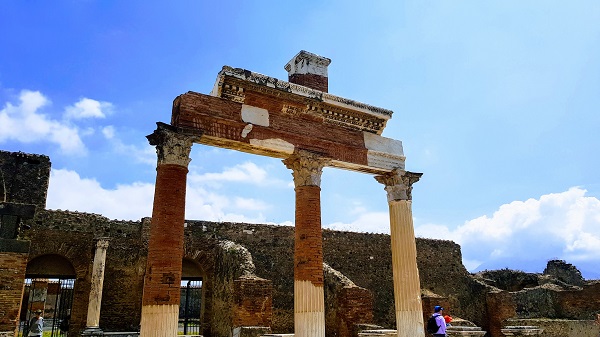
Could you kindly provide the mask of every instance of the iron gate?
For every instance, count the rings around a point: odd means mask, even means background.
[[[179,332],[185,335],[193,335],[197,336],[201,335],[202,326],[201,315],[202,285],[202,278],[190,278],[192,277],[182,279],[180,293],[181,291],[179,311]]]
[[[44,329],[43,337],[55,337],[62,334],[59,329],[60,322],[68,317],[72,308],[73,290],[75,279],[27,278],[25,281],[23,297],[20,316],[19,330],[17,336],[22,337],[27,333],[27,324],[34,315],[34,311],[39,309],[43,311],[44,325]]]

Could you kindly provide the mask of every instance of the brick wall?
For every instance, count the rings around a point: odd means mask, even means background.
[[[324,92],[328,92],[328,77],[320,75],[312,74],[293,74],[287,77],[289,82],[305,86],[314,89],[319,90]]]
[[[505,325],[505,321],[508,319],[516,316],[516,305],[512,293],[504,291],[495,291],[487,294],[486,302],[487,306],[488,321],[487,319],[481,327],[488,332],[491,337],[502,337],[505,335],[500,331]]]
[[[272,323],[272,298],[273,286],[271,281],[256,277],[242,276],[234,281],[234,290],[233,327],[254,326],[270,327]]]
[[[23,286],[23,280],[25,275],[28,253],[0,252],[0,332],[5,332],[12,336],[15,332],[18,324],[19,310],[22,298]]]

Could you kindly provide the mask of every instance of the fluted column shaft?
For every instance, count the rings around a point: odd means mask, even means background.
[[[398,337],[412,337],[425,336],[420,291],[420,283],[416,255],[416,245],[413,225],[411,205],[411,196],[412,184],[418,180],[422,174],[408,172],[401,170],[394,170],[388,174],[376,177],[377,181],[384,184],[387,192],[390,217],[393,278],[397,331]]]
[[[158,159],[154,200],[150,230],[146,270],[142,302],[142,309],[140,337],[172,337],[177,335],[183,250],[186,184],[191,147],[196,138],[192,136],[178,133],[165,124],[159,126],[155,132],[147,137],[151,145],[155,145]]]
[[[91,286],[89,298],[87,319],[86,324],[86,329],[93,328],[99,328],[99,322],[101,305],[103,284],[104,275],[106,260],[106,255],[109,243],[107,238],[102,238],[97,241],[92,270],[91,281]]]
[[[323,259],[321,221],[320,184],[322,169],[328,161],[307,151],[300,151],[283,161],[288,168],[293,170],[296,196],[295,230],[294,269],[294,324],[296,337],[325,337],[325,314],[323,280]]]

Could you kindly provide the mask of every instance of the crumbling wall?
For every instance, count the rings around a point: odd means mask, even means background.
[[[371,291],[356,285],[349,279],[326,264],[324,264],[324,285],[326,336],[348,337],[354,336],[358,333],[356,326],[360,324],[371,324],[373,321],[373,295]]]
[[[585,284],[585,281],[579,270],[574,266],[562,260],[552,260],[548,262],[543,274],[551,276],[558,280],[570,285],[581,286]]]
[[[32,204],[37,205],[39,210],[43,210],[46,205],[46,198],[49,181],[51,163],[49,157],[44,155],[40,155],[28,154],[20,152],[9,152],[0,150],[0,201],[19,203]]]
[[[256,275],[273,281],[273,303],[274,307],[273,332],[293,332],[293,261],[294,231],[293,227],[235,223],[217,223],[205,221],[188,221],[188,227],[203,228],[206,235],[225,240],[230,240],[245,246],[252,255],[256,270]],[[341,273],[357,285],[372,292],[374,300],[374,314],[373,323],[385,327],[395,327],[395,316],[391,258],[390,236],[385,234],[361,233],[323,230],[323,240],[324,262]],[[450,241],[417,238],[417,260],[422,288],[447,297],[451,305],[448,309],[450,313],[482,325],[486,316],[485,294],[491,288],[473,279],[462,264],[460,246]]]
[[[481,281],[487,284],[500,289],[513,292],[522,290],[526,288],[533,288],[540,285],[539,276],[535,274],[509,269],[505,269],[495,270],[486,270],[475,274],[475,277]]]

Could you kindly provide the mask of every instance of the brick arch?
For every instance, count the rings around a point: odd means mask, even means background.
[[[193,264],[203,272],[204,276],[210,275],[214,270],[215,259],[212,245],[204,249],[199,249],[195,247],[190,247],[193,243],[189,243],[184,246],[184,253],[183,260]]]
[[[57,254],[45,254],[36,257],[30,260],[27,265],[26,274],[26,278],[44,277],[51,278],[76,278],[76,271],[71,261],[67,258]]]
[[[184,257],[182,261],[182,278],[190,277],[194,277],[195,278],[200,277],[204,278],[206,273],[204,271],[200,263],[192,259],[185,257]]]

